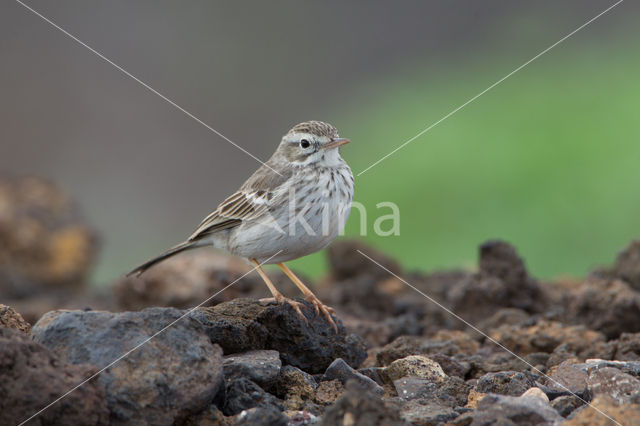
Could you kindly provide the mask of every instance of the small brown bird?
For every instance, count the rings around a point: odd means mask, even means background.
[[[140,274],[152,266],[183,251],[205,246],[213,246],[245,258],[253,264],[274,297],[265,300],[290,304],[306,322],[301,310],[302,304],[283,296],[276,288],[261,268],[261,264],[277,264],[302,292],[307,300],[313,304],[317,314],[320,310],[336,330],[337,328],[331,316],[333,309],[324,305],[311,291],[283,262],[295,259],[323,249],[341,232],[351,209],[354,181],[350,168],[340,156],[339,147],[350,141],[339,137],[336,127],[320,121],[308,121],[296,125],[284,136],[272,157],[262,166],[232,195],[225,200],[208,216],[204,219],[188,239],[138,267],[127,275]]]

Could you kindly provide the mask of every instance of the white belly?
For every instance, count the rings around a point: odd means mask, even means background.
[[[270,264],[283,262],[301,257],[323,249],[333,241],[342,230],[350,212],[353,194],[353,179],[349,168],[345,168],[335,172],[332,178],[330,173],[323,173],[319,176],[295,186],[300,188],[295,196],[288,196],[287,199],[296,200],[293,204],[288,202],[270,212],[270,216],[264,217],[257,221],[245,222],[229,231],[223,238],[213,245],[224,248],[233,254],[247,258],[253,258],[260,262]]]

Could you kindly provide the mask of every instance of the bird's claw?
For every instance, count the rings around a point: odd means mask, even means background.
[[[281,295],[279,297],[275,297],[260,299],[260,302],[275,302],[281,304],[287,303],[294,309],[299,317],[308,325],[309,325],[308,319],[306,317],[302,312],[301,307],[302,309],[305,305],[292,299],[287,298]]]
[[[316,314],[317,316],[321,312],[325,317],[332,327],[337,334],[338,329],[336,324],[332,317],[332,313],[334,316],[336,313],[334,309],[330,307],[323,304],[317,297],[313,296],[309,296],[305,298],[309,302],[314,306]]]

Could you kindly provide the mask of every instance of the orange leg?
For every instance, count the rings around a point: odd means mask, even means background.
[[[294,283],[302,292],[304,295],[306,300],[312,303],[314,306],[317,314],[321,311],[330,323],[336,332],[338,331],[337,326],[332,318],[331,314],[336,314],[334,309],[323,304],[311,291],[284,263],[278,263],[278,265],[281,269]]]
[[[274,301],[281,304],[283,303],[287,303],[293,307],[296,311],[299,316],[308,324],[308,320],[307,319],[302,312],[301,308],[305,306],[299,302],[287,298],[278,291],[272,282],[261,267],[259,263],[256,259],[249,259],[251,263],[255,265],[257,271],[269,289],[273,296],[272,298],[268,298],[262,299],[259,301],[268,302]]]

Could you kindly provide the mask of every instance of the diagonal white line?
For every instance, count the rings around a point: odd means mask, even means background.
[[[177,109],[231,144],[254,159],[270,169],[277,174],[282,175],[264,162],[230,139],[179,105],[175,102],[129,72],[104,55],[58,25],[54,22],[37,11],[24,3],[20,0],[14,0],[19,4],[33,13],[67,36],[93,53],[138,83],[151,92],[158,96]]]
[[[200,307],[204,304],[218,295],[267,262],[275,256],[279,254],[282,250],[279,251],[238,278],[211,296],[206,299],[196,306],[190,309],[178,318],[167,325],[160,330],[120,356],[116,359],[87,378],[53,401],[25,420],[21,422],[18,426],[21,426],[33,419],[52,406],[82,386],[138,349],[165,331]]]
[[[369,170],[392,155],[429,131],[433,128],[459,111],[519,71],[557,46],[590,24],[623,2],[625,0],[620,0],[615,3],[553,44],[542,51],[485,89],[432,124],[427,127],[375,162],[357,174],[358,177]]]
[[[562,388],[604,416],[618,425],[621,426],[623,425],[598,408],[594,406],[570,390],[563,384],[545,374],[530,363],[503,345],[498,341],[485,333],[449,309],[402,278],[360,250],[356,249],[357,252],[408,286],[451,315],[504,350],[534,370],[538,373]]]

